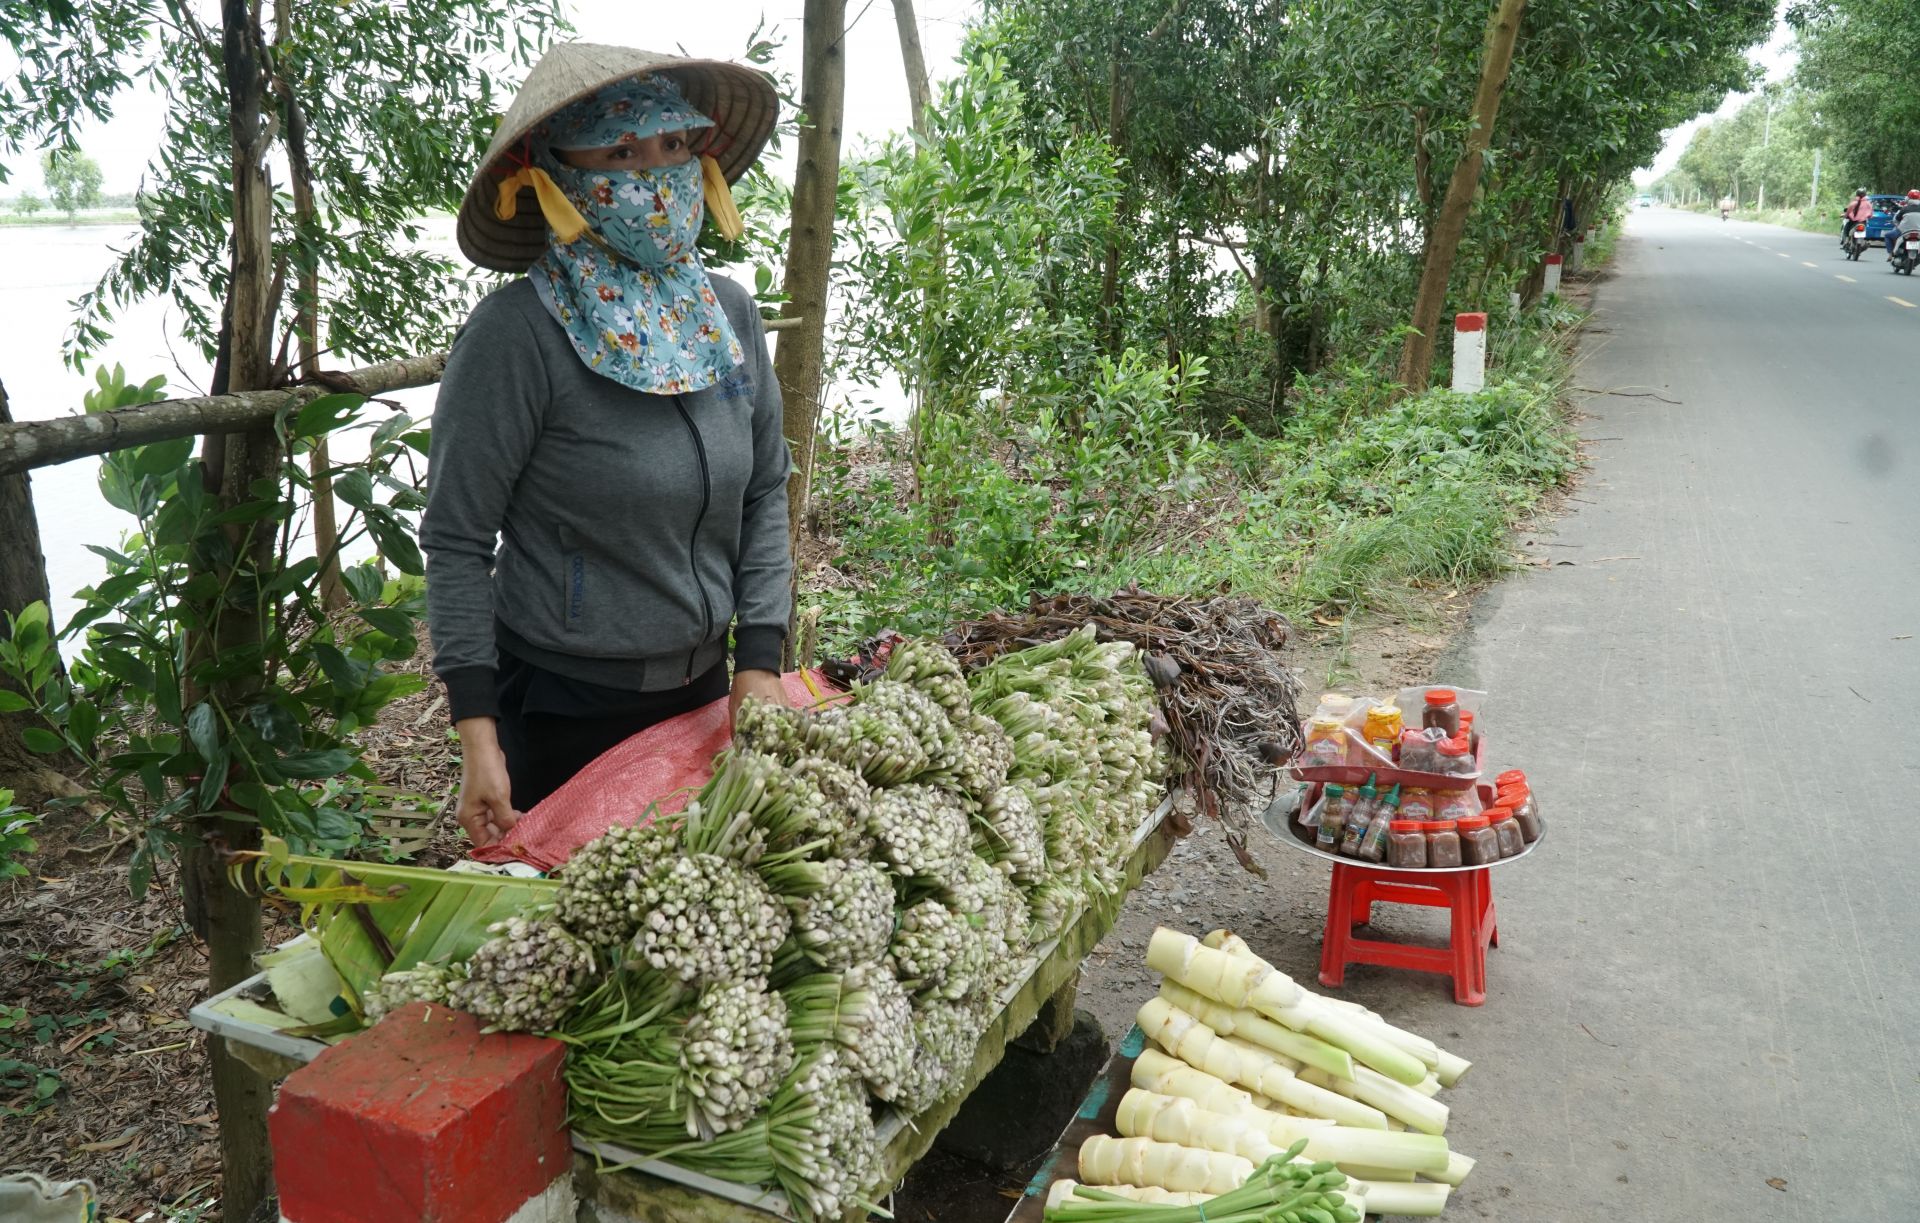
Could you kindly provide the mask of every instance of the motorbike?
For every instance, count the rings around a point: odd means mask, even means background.
[[[1842,246],[1848,260],[1857,262],[1869,245],[1866,238],[1866,226],[1864,222],[1857,222],[1849,227],[1843,240]]]
[[[1916,267],[1920,265],[1920,231],[1910,231],[1896,236],[1892,261],[1893,270],[1898,274],[1913,275]]]

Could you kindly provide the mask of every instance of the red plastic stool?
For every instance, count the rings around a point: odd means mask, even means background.
[[[1418,874],[1336,862],[1333,869],[1319,978],[1323,986],[1338,987],[1344,983],[1346,965],[1359,963],[1452,975],[1457,1003],[1472,1006],[1484,1004],[1486,988],[1485,962],[1487,946],[1498,946],[1496,916],[1486,869]],[[1355,937],[1354,927],[1370,923],[1373,904],[1385,902],[1450,909],[1451,917],[1450,947],[1442,949]]]

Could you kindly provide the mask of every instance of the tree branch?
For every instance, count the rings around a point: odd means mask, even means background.
[[[259,427],[273,420],[277,412],[293,410],[330,392],[347,392],[370,396],[439,382],[447,354],[437,353],[398,360],[344,373],[327,373],[320,384],[161,401],[94,414],[0,424],[0,476],[126,448],[198,434],[216,434]]]

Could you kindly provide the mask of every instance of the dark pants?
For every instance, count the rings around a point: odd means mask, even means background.
[[[729,690],[728,668],[724,660],[682,687],[648,693],[619,693],[558,678],[503,651],[500,656],[498,737],[507,761],[513,808],[523,814],[564,784],[595,758],[642,730],[725,697]]]

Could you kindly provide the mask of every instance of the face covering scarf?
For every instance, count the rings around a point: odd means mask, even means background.
[[[701,161],[649,170],[586,170],[564,164],[551,150],[607,147],[634,138],[713,126],[711,120],[693,108],[669,81],[652,77],[609,87],[556,113],[535,137],[536,158],[589,228],[570,242],[549,231],[549,247],[528,271],[537,294],[588,369],[638,391],[670,396],[709,387],[740,365],[745,357],[700,261],[696,243],[704,215]]]

